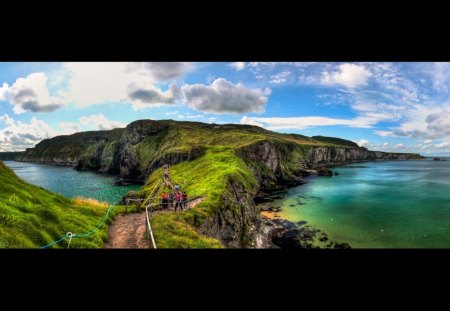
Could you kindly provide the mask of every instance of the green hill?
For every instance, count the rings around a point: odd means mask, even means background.
[[[317,136],[313,137],[272,132],[256,126],[231,124],[208,124],[197,122],[179,122],[171,120],[141,120],[130,123],[125,129],[109,131],[78,133],[70,136],[58,137],[43,141],[34,148],[26,151],[22,160],[43,163],[70,164],[81,170],[92,170],[116,174],[125,181],[139,181],[145,183],[140,191],[127,194],[129,198],[147,198],[161,179],[161,165],[170,164],[171,179],[192,197],[201,196],[204,200],[191,210],[181,213],[171,213],[156,215],[152,221],[157,245],[162,248],[219,247],[218,243],[208,238],[218,239],[225,247],[256,247],[261,234],[262,222],[259,211],[253,200],[259,195],[299,184],[310,171],[318,166],[379,159],[402,159],[421,158],[416,154],[409,154],[374,152],[358,146],[353,142],[337,138]],[[166,188],[160,187],[156,193],[158,197]],[[198,233],[205,235],[204,240]]]
[[[77,233],[84,233],[92,230],[103,217],[108,208],[106,205],[92,203],[82,200],[72,200],[38,187],[26,183],[17,177],[12,170],[0,161],[0,248],[36,248],[47,244],[63,236],[68,232]],[[93,248],[102,247],[104,242],[107,238],[107,233],[105,227],[98,233],[85,238],[73,239],[71,243],[71,247],[84,248]],[[53,247],[66,247],[68,242],[64,241]]]

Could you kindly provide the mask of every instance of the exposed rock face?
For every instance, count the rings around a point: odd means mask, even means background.
[[[266,138],[234,149],[237,155],[243,160],[256,179],[256,185],[246,189],[239,182],[229,181],[222,199],[223,205],[207,219],[198,225],[200,231],[206,235],[220,239],[227,247],[275,247],[271,242],[272,237],[281,238],[286,232],[277,225],[268,226],[260,215],[260,208],[254,202],[269,202],[274,199],[273,192],[304,183],[303,177],[312,174],[331,176],[332,172],[328,166],[360,161],[383,159],[413,159],[421,157],[415,154],[387,153],[369,150],[355,146],[354,143],[334,138],[321,137],[319,142],[314,142],[310,138],[298,135],[288,135],[282,139],[276,137],[274,133],[250,126],[224,125],[223,128],[217,125],[197,124],[197,129],[201,128],[202,132],[213,136],[214,130],[234,130],[238,128]],[[149,120],[140,120],[130,124],[124,129],[117,129],[110,131],[87,132],[45,140],[32,149],[28,149],[22,157],[22,161],[73,166],[80,170],[92,170],[116,174],[122,183],[133,182],[144,182],[152,172],[163,164],[175,164],[200,157],[205,154],[206,145],[173,145],[170,141],[179,139],[177,127],[173,123]],[[319,147],[325,143],[343,143],[343,147]],[[306,144],[296,143],[296,138],[304,140]]]
[[[200,225],[200,231],[207,235],[221,240],[224,245],[229,248],[252,247],[256,246],[255,237],[259,228],[260,217],[259,210],[253,202],[253,197],[254,193],[245,192],[241,184],[230,182],[228,185],[230,195],[223,197],[224,206]]]
[[[310,149],[308,155],[309,162],[313,164],[342,164],[351,162],[377,160],[395,160],[418,159],[422,158],[419,154],[405,153],[391,153],[376,151],[370,151],[365,148],[357,147],[359,148],[326,147],[316,147]]]
[[[117,174],[122,183],[144,182],[149,175],[163,164],[175,164],[184,161],[194,159],[204,154],[204,150],[198,146],[182,151],[175,152],[159,150],[157,142],[149,148],[143,145],[146,140],[162,141],[168,133],[169,128],[167,124],[151,120],[141,120],[130,123],[125,129],[117,129],[110,131],[88,132],[75,134],[68,136],[60,136],[42,141],[33,148],[27,149],[19,161],[59,165],[70,165],[79,170],[92,170],[105,173]],[[148,154],[153,155],[149,158]]]

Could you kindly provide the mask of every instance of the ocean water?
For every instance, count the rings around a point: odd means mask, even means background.
[[[132,190],[137,190],[141,187],[137,185],[123,186],[114,186],[115,177],[108,175],[85,171],[81,172],[75,170],[71,167],[55,166],[29,163],[9,161],[3,162],[10,167],[21,179],[31,184],[36,185],[51,191],[59,193],[67,197],[72,198],[80,196],[92,198],[112,204],[117,204],[123,195]]]
[[[346,242],[355,248],[450,248],[450,158],[445,161],[428,160],[394,161],[378,161],[355,164],[334,168],[340,175],[331,177],[308,177],[307,184],[290,189],[284,199],[275,202],[284,208],[279,216],[295,222],[305,220],[311,225],[323,230],[332,238],[340,242]]]

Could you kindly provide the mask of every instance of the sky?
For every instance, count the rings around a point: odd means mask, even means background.
[[[278,132],[339,137],[353,141],[369,149],[396,152],[414,152],[429,156],[450,155],[450,63],[324,62],[200,62],[193,63],[173,62],[127,63],[90,62],[60,63],[7,63],[0,63],[0,151],[21,151],[34,146],[43,139],[89,130],[105,130],[125,126],[131,122],[140,119],[196,121],[221,124],[225,123],[250,124]]]

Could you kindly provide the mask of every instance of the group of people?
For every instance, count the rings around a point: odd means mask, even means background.
[[[163,209],[168,209],[173,207],[176,212],[178,208],[182,211],[188,208],[188,196],[186,192],[181,192],[179,185],[174,185],[174,191],[171,191],[168,193],[165,191],[162,192],[161,197],[161,205]],[[172,186],[170,182],[169,168],[169,164],[164,164],[162,168],[163,168],[163,178],[167,185]]]
[[[188,208],[187,207],[188,197],[186,192],[181,192],[177,184],[175,187],[175,191],[172,191],[168,193],[165,191],[162,192],[161,197],[161,204],[163,209],[168,209],[172,207],[173,207],[176,212],[179,207],[181,211]]]

